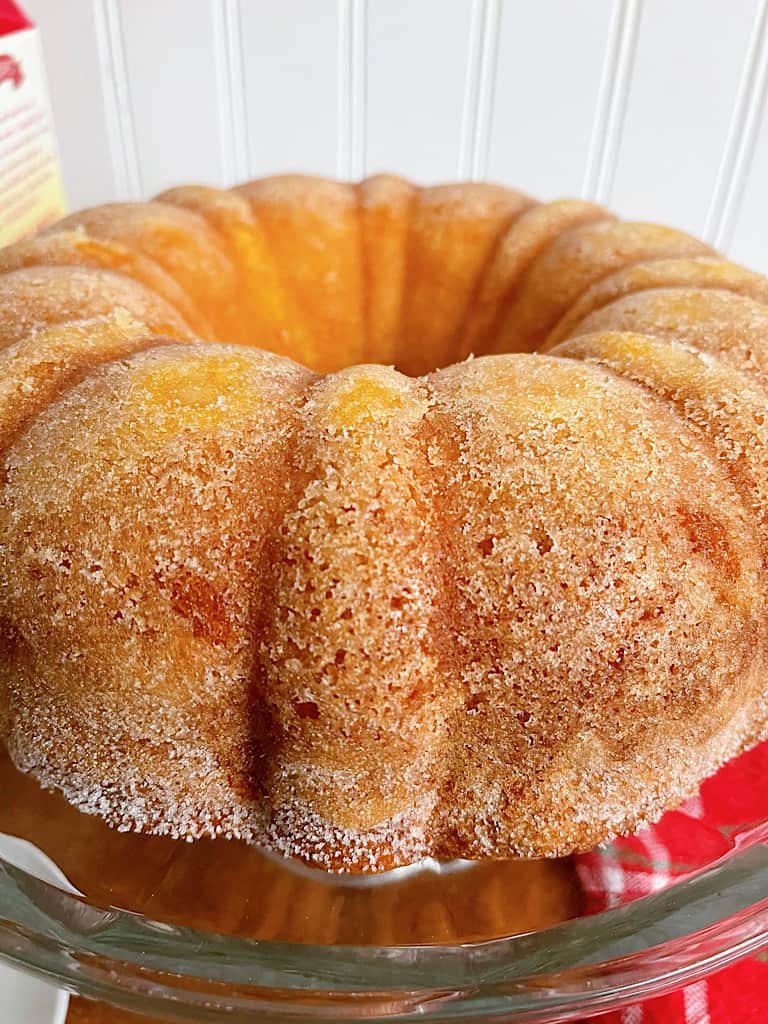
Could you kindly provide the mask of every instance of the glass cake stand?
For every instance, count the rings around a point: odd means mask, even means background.
[[[633,1003],[699,979],[768,945],[768,821],[729,831],[712,862],[673,881],[662,891],[587,917],[571,906],[572,919],[511,935],[503,934],[504,916],[486,917],[481,928],[450,921],[452,901],[468,922],[472,916],[466,893],[496,909],[502,904],[506,877],[511,885],[559,886],[558,875],[504,875],[504,865],[492,869],[460,862],[437,870],[435,865],[363,885],[304,869],[290,869],[259,854],[247,854],[212,843],[184,867],[182,845],[145,837],[122,838],[94,820],[64,807],[62,799],[43,793],[35,810],[31,780],[9,773],[7,758],[0,779],[3,796],[0,832],[16,830],[61,857],[61,850],[96,850],[114,841],[116,849],[103,851],[90,869],[96,879],[85,897],[76,896],[0,859],[0,958],[72,992],[146,1014],[179,1021],[351,1022],[434,1021],[568,1021]],[[404,905],[420,899],[438,925],[408,925],[408,942],[394,929],[392,942],[378,943],[376,916],[400,887]],[[132,863],[147,864],[140,901],[129,899]],[[217,928],[204,927],[206,906],[217,901],[230,907]],[[312,942],[335,913],[337,942]],[[346,935],[337,928],[352,914],[359,929]],[[177,913],[164,895],[173,892],[189,913]],[[65,837],[54,850],[45,840],[46,830]],[[82,892],[83,880],[69,877]]]

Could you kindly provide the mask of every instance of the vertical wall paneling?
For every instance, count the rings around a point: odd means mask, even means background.
[[[459,179],[470,178],[474,154],[478,111],[483,42],[485,31],[485,0],[473,0],[470,18],[470,26],[467,45],[467,60],[457,175]]]
[[[369,172],[388,170],[408,175],[425,182],[452,180],[457,173],[461,144],[472,0],[453,0],[449,3],[418,0],[368,0],[368,96],[367,165]]]
[[[670,223],[698,234],[703,232],[748,50],[757,7],[756,0],[728,0],[727,5],[717,0],[645,0],[621,146],[619,153],[611,202],[625,216]]]
[[[120,0],[119,11],[123,42],[125,67],[130,87],[129,100],[130,117],[126,116],[124,122],[131,125],[140,176],[140,195],[148,196],[179,182],[219,183],[226,177],[222,163],[222,129],[220,118],[214,27],[214,13],[224,5],[225,0],[171,0]],[[235,61],[227,58],[227,68],[236,69]],[[234,134],[227,125],[227,137]]]
[[[595,114],[582,191],[582,196],[604,203],[609,199],[613,186],[619,149],[624,130],[630,84],[633,71],[643,0],[614,0],[614,8],[595,110]]]
[[[69,0],[66,4],[52,0],[28,0],[23,6],[40,27],[46,70],[68,201],[74,209],[115,198],[117,194],[102,87],[100,53],[97,41],[93,0]]]
[[[539,0],[535,3],[502,0],[500,16],[496,81],[490,132],[488,175],[491,179],[506,182],[545,197],[576,195],[581,191],[593,128],[612,15],[612,0],[592,0],[585,4],[564,3],[560,0]]]
[[[727,250],[735,260],[768,274],[768,188],[766,184],[768,180],[768,101],[762,107],[759,133],[753,159],[742,195],[742,199]]]
[[[235,152],[236,124],[232,69],[230,63],[230,42],[228,30],[226,0],[211,0],[211,15],[212,43],[218,117],[219,164],[221,183],[225,185],[237,180],[236,169],[237,157]]]
[[[500,31],[501,5],[503,0],[486,0],[486,8],[478,94],[477,113],[475,121],[475,141],[473,159],[469,175],[475,180],[487,179],[494,104]]]
[[[338,140],[337,173],[340,178],[359,179],[365,175],[366,163],[367,83],[367,0],[338,0],[339,13],[338,86]]]
[[[560,0],[86,0],[23,0],[24,7],[39,25],[69,201],[74,208],[155,191],[180,181],[224,183],[262,174],[295,171],[352,177],[387,169],[427,182],[488,177],[546,197],[583,194],[608,202],[625,216],[671,223],[707,237],[746,264],[768,270],[768,0],[590,0],[585,4]]]
[[[213,50],[219,121],[218,126],[220,169],[221,179],[225,185],[241,181],[248,177],[249,159],[249,139],[244,72],[244,57],[242,45],[242,32],[241,9],[239,0],[212,0]]]
[[[241,5],[243,67],[249,143],[249,176],[287,171],[334,175],[337,171],[338,151],[338,5],[332,0],[245,0]]]
[[[101,66],[101,87],[107,118],[107,129],[118,197],[124,199],[137,199],[142,197],[142,182],[138,159],[122,21],[119,0],[94,0],[94,19]]]
[[[487,176],[489,146],[495,89],[500,23],[501,0],[475,0],[473,7],[470,32],[458,173],[459,179],[481,180]]]
[[[729,244],[735,228],[768,96],[768,0],[761,0],[738,95],[719,172],[706,223],[705,238],[719,248],[725,248]]]

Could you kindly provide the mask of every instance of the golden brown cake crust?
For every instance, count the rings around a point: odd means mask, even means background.
[[[422,189],[385,175],[354,186],[287,175],[224,191],[204,187],[175,188],[150,204],[116,204],[72,216],[40,237],[0,253],[0,431],[3,489],[0,498],[0,734],[18,765],[116,827],[184,837],[234,835],[337,870],[379,870],[427,856],[476,858],[565,854],[638,827],[690,793],[707,774],[768,731],[765,694],[768,437],[763,411],[768,374],[768,283],[673,229],[622,223],[591,203],[546,203],[488,184]]]

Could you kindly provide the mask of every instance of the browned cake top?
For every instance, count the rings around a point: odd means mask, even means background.
[[[298,177],[262,180],[229,192],[200,187],[175,189],[149,204],[114,204],[72,216],[39,237],[0,252],[0,433],[3,487],[0,496],[0,734],[18,765],[116,827],[183,837],[234,835],[339,870],[378,870],[426,856],[475,858],[567,854],[639,826],[688,794],[710,771],[765,733],[766,430],[768,283],[673,229],[620,222],[598,206],[572,201],[543,204],[494,185],[423,188],[383,175],[354,186]]]

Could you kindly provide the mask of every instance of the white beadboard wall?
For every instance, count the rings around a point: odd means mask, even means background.
[[[40,27],[70,204],[75,208],[117,198],[139,198],[184,181],[224,184],[263,174],[295,170],[354,178],[386,168],[425,182],[471,178],[498,180],[546,197],[577,195],[598,198],[627,216],[670,223],[706,237],[740,261],[768,272],[768,0],[212,0],[21,0]]]

